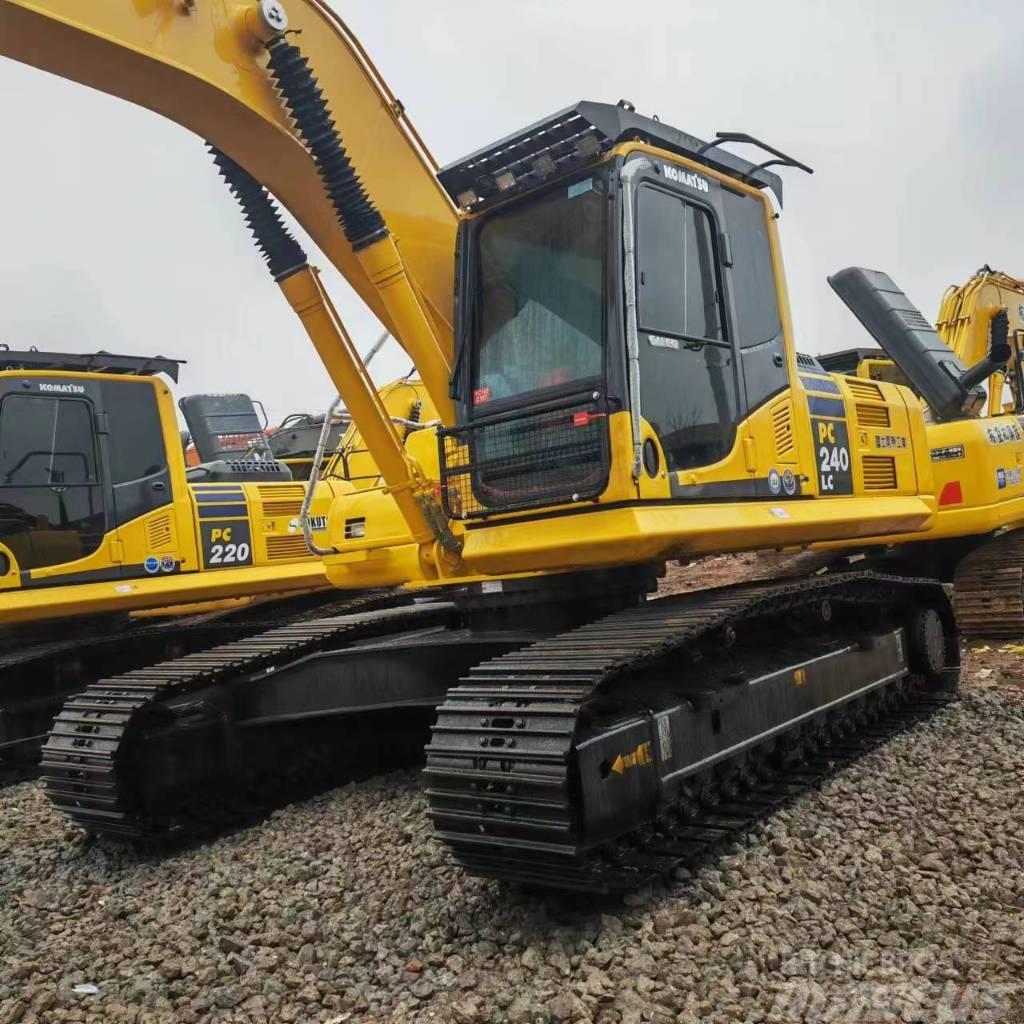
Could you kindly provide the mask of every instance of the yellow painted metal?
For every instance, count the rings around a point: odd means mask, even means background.
[[[444,346],[432,327],[429,319],[413,288],[408,272],[393,237],[387,236],[358,252],[359,262],[381,297],[390,318],[394,335],[412,359],[442,421],[450,425],[455,423],[454,408],[449,392],[452,368],[451,345]]]
[[[969,366],[979,362],[988,352],[990,319],[1000,308],[1007,311],[1011,339],[1016,341],[1008,368],[1011,372],[1009,380],[1013,380],[1012,372],[1017,364],[1019,348],[1024,348],[1024,282],[1002,272],[982,269],[961,285],[948,288],[942,298],[936,329],[961,360]],[[995,417],[1004,411],[1004,385],[1008,379],[1007,374],[996,372],[987,381],[987,414]]]
[[[407,454],[386,407],[379,396],[359,355],[323,288],[315,269],[307,267],[278,282],[282,291],[301,321],[315,347],[366,442],[413,539],[423,545],[431,544],[435,538],[433,526],[425,516],[419,499],[431,489],[420,468]]]
[[[369,450],[357,424],[352,421],[339,441],[336,455],[329,459],[323,477],[327,479],[342,478],[351,483],[355,490],[366,490],[380,486],[380,471]],[[415,428],[407,425],[416,418],[421,425],[432,424],[437,418],[437,413],[421,380],[415,377],[405,377],[388,383],[377,389],[380,399],[400,434],[407,437]]]
[[[385,325],[404,344],[385,297],[372,282],[342,232],[315,167],[272,86],[255,3],[236,0],[203,0],[193,5],[171,0],[3,0],[0,4],[0,54],[152,109],[208,140],[239,163],[281,200]],[[457,220],[455,210],[437,181],[434,162],[395,97],[341,19],[322,0],[286,0],[289,28],[296,31],[357,170],[398,244],[408,281],[449,362],[452,345],[453,250]]]
[[[159,608],[231,597],[241,592],[260,593],[282,593],[316,589],[323,583],[324,573],[314,561],[307,560],[287,564],[160,577],[136,578],[109,582],[69,584],[25,590],[0,590],[0,617],[5,625],[56,620],[78,616],[132,611],[141,608]]]

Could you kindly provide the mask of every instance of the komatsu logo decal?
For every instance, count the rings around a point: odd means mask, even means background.
[[[709,181],[695,173],[686,171],[671,165],[663,165],[663,172],[666,179],[686,186],[705,193],[709,193]]]
[[[86,390],[84,386],[75,384],[59,383],[50,383],[40,382],[38,386],[40,391],[51,393],[80,394],[84,394]]]

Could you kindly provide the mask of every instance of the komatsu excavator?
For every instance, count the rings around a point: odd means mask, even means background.
[[[327,480],[308,489],[275,459],[226,458],[215,437],[259,428],[250,400],[242,396],[241,410],[224,408],[225,396],[195,395],[181,401],[206,458],[202,465],[186,468],[169,382],[177,382],[179,365],[175,360],[96,353],[83,355],[5,350],[0,351],[0,761],[32,762],[64,700],[101,676],[267,629],[268,625],[341,603],[309,546],[298,519],[305,503],[306,524],[313,540],[325,530],[329,503],[336,493],[366,487],[373,468],[363,466],[358,481],[347,482],[347,466],[328,467]],[[399,381],[381,390],[384,402],[394,416],[418,415],[423,404],[418,382]]]
[[[783,184],[771,166],[808,167],[744,134],[724,133],[708,143],[621,104],[578,103],[439,170],[356,38],[321,0],[156,0],[143,4],[2,0],[0,53],[149,107],[205,138],[277,284],[305,327],[375,460],[385,484],[332,502],[321,550],[329,579],[408,585],[389,608],[316,618],[108,681],[68,703],[46,748],[46,787],[54,802],[89,831],[127,836],[176,834],[193,826],[196,791],[228,799],[317,749],[359,761],[393,745],[404,711],[438,707],[426,753],[427,792],[436,832],[466,869],[484,876],[576,890],[617,891],[642,883],[794,791],[812,762],[956,692],[959,652],[954,613],[938,578],[888,572],[864,558],[855,570],[648,600],[664,560],[704,553],[931,535],[941,517],[935,449],[987,429],[970,415],[981,368],[964,366],[885,275],[851,268],[832,282],[929,403],[935,424],[909,388],[830,374],[795,348],[776,225]],[[287,207],[412,358],[440,422],[401,436],[381,403],[319,277],[281,219],[273,196]],[[991,533],[989,491],[964,494],[961,532]],[[768,153],[755,163],[726,148],[740,142]],[[1001,457],[1024,450],[1019,438],[994,445]],[[994,319],[991,364],[1005,356]]]

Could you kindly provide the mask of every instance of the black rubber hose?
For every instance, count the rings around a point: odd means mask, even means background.
[[[275,281],[280,281],[308,265],[307,256],[299,242],[291,235],[284,223],[277,205],[263,186],[240,165],[214,146],[207,144],[220,173],[237,199],[242,210],[248,227]]]
[[[298,47],[279,37],[269,44],[269,70],[302,138],[311,151],[328,196],[335,209],[347,239],[357,252],[388,235],[388,229],[381,215],[369,198],[347,154],[317,80]]]

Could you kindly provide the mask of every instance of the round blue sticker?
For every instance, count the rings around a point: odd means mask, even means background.
[[[772,495],[779,495],[782,489],[782,479],[778,471],[773,467],[768,474],[768,485]]]
[[[160,568],[160,562],[158,558],[154,556],[148,556],[144,561],[143,566],[146,572],[152,574],[159,572]]]
[[[797,487],[795,475],[792,470],[787,468],[783,473],[782,478],[783,487],[787,496],[794,496]]]

